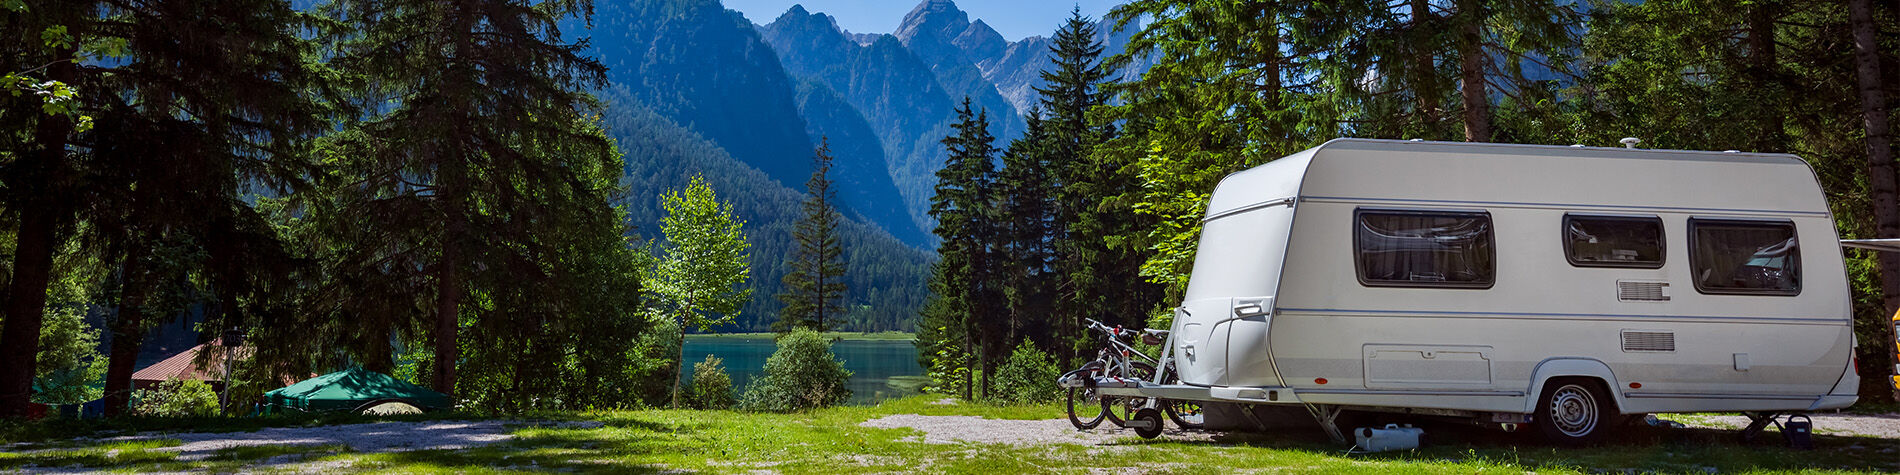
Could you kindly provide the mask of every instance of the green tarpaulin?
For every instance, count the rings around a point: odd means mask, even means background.
[[[426,410],[451,409],[452,403],[448,396],[387,375],[356,368],[320,376],[266,393],[265,398],[271,409],[282,408],[310,411],[356,410],[369,403],[381,401],[399,400]]]

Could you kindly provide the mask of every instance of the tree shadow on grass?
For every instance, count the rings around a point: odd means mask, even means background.
[[[1660,428],[1641,425],[1622,427],[1609,440],[1587,447],[1557,447],[1542,441],[1530,426],[1512,434],[1490,427],[1426,419],[1379,421],[1409,423],[1426,430],[1420,449],[1365,454],[1349,451],[1352,441],[1342,444],[1333,443],[1317,428],[1288,428],[1265,433],[1231,432],[1214,436],[1211,443],[1227,446],[1296,450],[1360,460],[1436,463],[1472,463],[1535,471],[1573,470],[1589,473],[1633,471],[1647,473],[1722,473],[1782,470],[1900,471],[1900,440],[1873,437],[1814,435],[1815,450],[1798,450],[1787,447],[1780,434],[1770,429],[1752,443],[1741,441],[1741,431],[1698,428]]]

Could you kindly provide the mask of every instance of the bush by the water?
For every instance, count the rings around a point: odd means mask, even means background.
[[[777,349],[764,365],[764,373],[749,384],[740,402],[741,408],[757,411],[788,412],[836,405],[847,401],[852,393],[847,384],[852,373],[844,368],[831,351],[829,342],[818,333],[807,329],[801,329],[779,337],[777,341]]]
[[[1050,355],[1036,348],[1032,343],[1025,341],[1014,350],[1007,362],[996,370],[994,391],[990,394],[993,401],[1008,404],[1030,404],[1054,401],[1060,397],[1060,390],[1055,381],[1061,372]]]
[[[733,405],[732,382],[730,376],[723,366],[723,359],[708,354],[705,360],[695,364],[689,395],[691,406],[702,409],[727,409]]]
[[[217,395],[206,382],[195,380],[167,380],[147,389],[136,390],[133,394],[134,403],[131,409],[134,415],[168,417],[199,417],[216,415],[219,411]]]

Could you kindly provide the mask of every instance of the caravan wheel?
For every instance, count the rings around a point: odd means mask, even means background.
[[[1534,424],[1545,439],[1556,444],[1570,446],[1584,445],[1597,441],[1611,429],[1616,413],[1613,403],[1598,387],[1593,381],[1572,379],[1547,381],[1539,401],[1538,412],[1534,413]]]

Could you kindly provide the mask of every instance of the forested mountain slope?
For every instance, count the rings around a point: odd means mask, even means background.
[[[626,87],[618,87],[601,93],[607,109],[602,121],[625,155],[630,219],[642,237],[658,238],[659,192],[684,186],[694,174],[703,175],[722,201],[733,204],[735,214],[746,222],[744,228],[751,246],[752,298],[731,330],[764,331],[775,318],[780,304],[774,297],[783,289],[780,280],[793,246],[792,229],[799,216],[801,193],[776,182],[764,173],[732,157],[716,143],[643,106]],[[850,215],[839,229],[847,268],[846,329],[866,331],[909,330],[928,291],[924,284],[933,255],[902,243],[877,226]],[[808,154],[799,163],[810,163]]]
[[[596,25],[592,32],[594,51],[611,70],[608,78],[650,109],[717,144],[735,158],[762,171],[782,185],[798,188],[809,175],[811,150],[827,132],[835,131],[842,136],[832,138],[833,149],[853,152],[840,157],[837,170],[845,212],[859,214],[912,245],[927,245],[929,233],[906,210],[880,154],[866,155],[864,150],[877,150],[874,143],[855,143],[874,138],[843,124],[864,121],[856,112],[829,101],[803,105],[796,84],[747,19],[711,0],[603,0],[597,4]],[[800,112],[811,112],[819,123],[811,126]]]

